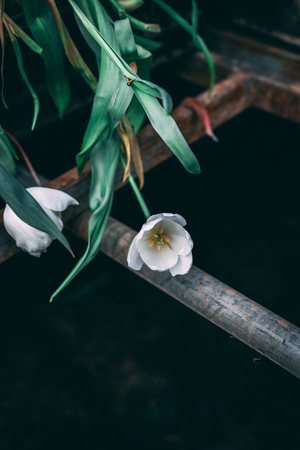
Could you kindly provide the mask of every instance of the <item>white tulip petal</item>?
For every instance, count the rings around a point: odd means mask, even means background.
[[[136,246],[136,242],[137,236],[136,236],[133,241],[130,247],[127,257],[127,262],[129,267],[134,270],[140,270],[143,264],[143,260],[141,258]]]
[[[137,234],[136,239],[136,243],[137,243],[141,240],[145,240],[150,239],[150,237],[153,233],[153,229],[160,221],[160,219],[158,219],[150,223],[145,223],[139,233]]]
[[[178,253],[183,255],[188,253],[193,247],[193,242],[190,235],[189,234],[186,230],[177,223],[167,220],[163,220],[165,221],[161,222],[161,226],[164,230],[164,234],[167,235],[170,240],[170,242],[176,242],[179,236],[180,237],[184,239],[187,243],[184,247],[183,253],[179,252],[179,250]],[[173,250],[177,251],[173,247],[172,246]],[[189,247],[189,249],[188,249],[187,244]]]
[[[165,218],[178,223],[179,225],[184,226],[187,224],[186,220],[180,215],[178,214],[166,213],[163,213],[159,214],[153,215],[148,218],[147,223],[148,223],[159,218],[162,220],[165,219]]]
[[[192,256],[192,252],[191,252],[187,255],[178,257],[178,261],[176,265],[169,269],[172,276],[181,275],[188,273],[192,265],[193,260]]]
[[[186,255],[190,253],[191,251],[191,247],[189,242],[187,239],[180,236],[173,236],[173,238],[170,238],[170,242],[168,242],[168,244],[173,251],[175,251],[175,253],[181,256],[182,255]]]
[[[138,248],[141,257],[144,262],[148,265],[150,269],[157,271],[161,271],[162,272],[167,270],[176,265],[178,260],[178,256],[173,250],[169,249],[162,244],[159,251],[155,244],[151,248],[147,241],[140,242]]]
[[[32,187],[27,189],[27,190],[35,199],[42,206],[54,211],[64,211],[68,206],[73,205],[78,205],[78,202],[72,197],[68,194],[64,192],[59,190],[41,187]]]
[[[35,257],[40,257],[41,256],[41,252],[30,252],[31,255]],[[22,249],[24,251],[28,251],[23,249]]]
[[[11,209],[7,204],[4,211],[3,218],[4,224],[7,231],[10,235],[16,242],[16,245],[31,254],[42,251],[50,245],[53,239],[51,236],[28,225],[19,218]]]
[[[8,205],[6,205],[3,216],[4,225],[7,231],[16,242],[16,245],[25,251],[29,252],[31,255],[39,257],[44,250],[50,245],[54,238],[53,236],[32,227],[21,220],[12,210]],[[62,211],[72,204],[77,206],[77,201],[67,194],[61,191],[53,189],[36,187],[26,189],[36,199],[45,212],[58,228],[61,232],[63,228],[63,223],[61,219],[61,211]]]
[[[62,231],[64,226],[63,222],[61,218],[61,213],[59,212],[53,211],[41,205],[43,209],[52,221],[53,221],[60,231]]]

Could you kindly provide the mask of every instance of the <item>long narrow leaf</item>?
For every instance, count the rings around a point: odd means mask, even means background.
[[[195,33],[197,33],[198,27],[198,17],[199,17],[197,4],[196,1],[197,0],[192,0],[192,27]]]
[[[0,163],[14,176],[16,176],[16,167],[14,162],[13,157],[17,158],[17,156],[13,148],[5,135],[1,125],[0,126]]]
[[[158,49],[165,43],[152,40],[135,35],[134,36],[134,37],[136,44],[141,46],[146,49],[150,51],[154,51]]]
[[[99,43],[106,53],[123,74],[128,78],[133,80],[136,78],[136,74],[134,72],[130,67],[115,51],[100,32],[96,28],[87,18],[82,12],[81,10],[73,0],[68,0],[71,5],[78,16],[86,28],[95,40]]]
[[[200,167],[198,161],[179,130],[174,120],[160,104],[156,98],[141,91],[133,85],[133,89],[137,98],[142,105],[153,127],[187,170],[192,173],[195,174],[200,172]]]
[[[2,87],[1,91],[2,99],[3,103],[7,109],[8,109],[4,99],[4,65],[5,45],[5,40],[3,26],[4,1],[6,0],[0,0],[0,36],[2,52],[1,61],[1,73]]]
[[[54,101],[59,111],[61,117],[62,117],[68,105],[70,98],[70,88],[68,79],[65,72],[64,63],[64,52],[59,33],[54,18],[46,0],[23,0],[24,12],[27,23],[36,41],[43,49],[42,56],[46,69],[48,90]]]
[[[169,15],[182,27],[192,36],[195,44],[198,49],[203,52],[207,61],[209,68],[211,77],[210,81],[209,92],[209,96],[211,93],[214,85],[215,77],[215,69],[213,59],[205,43],[201,37],[197,33],[195,27],[197,24],[196,14],[198,18],[197,3],[193,0],[193,11],[192,15],[193,25],[191,25],[182,17],[171,7],[162,0],[152,0],[156,3]]]
[[[56,22],[67,57],[74,69],[78,71],[90,87],[95,91],[97,86],[97,80],[89,68],[84,61],[79,52],[72,39],[58,10],[56,5],[55,0],[47,0],[49,6],[52,12]]]
[[[16,159],[18,160],[18,157],[14,149],[10,143],[9,140],[5,134],[5,133],[1,125],[0,126],[0,139],[4,142],[12,156]]]
[[[31,85],[29,81],[24,68],[23,61],[19,45],[14,33],[14,32],[10,24],[7,23],[5,19],[4,18],[4,22],[6,26],[9,36],[11,40],[16,57],[19,69],[19,70],[26,85],[32,96],[34,104],[34,110],[32,126],[32,130],[34,129],[37,119],[40,107],[40,103],[37,95],[35,91]]]
[[[23,41],[30,49],[36,53],[41,54],[43,50],[36,42],[32,39],[5,13],[3,15],[3,19],[10,25],[16,35],[23,40]]]
[[[112,47],[105,38],[86,17],[81,10],[73,0],[68,0],[74,9],[76,13],[92,37],[96,40],[112,61],[116,65],[126,78],[133,81],[136,86],[140,89],[149,94],[162,99],[164,106],[169,112],[172,106],[172,101],[170,96],[165,90],[154,84],[142,79],[137,75],[135,73],[126,62]]]
[[[56,238],[70,251],[71,251],[70,247],[66,239],[55,224],[48,216],[39,204],[27,191],[9,172],[0,162],[0,195],[3,199],[11,208],[20,219],[29,225]]]
[[[133,27],[137,29],[145,32],[160,33],[161,31],[161,29],[159,25],[157,24],[145,23],[135,18],[128,14],[127,15],[127,16],[131,23]]]
[[[89,236],[88,245],[85,253],[72,271],[57,290],[52,294],[51,300],[60,293],[81,270],[96,256],[100,249],[102,238],[107,224],[112,204],[114,189],[114,178],[118,162],[120,142],[116,132],[111,139],[106,141],[99,141],[95,146],[91,154],[92,179],[90,193],[90,206],[92,213],[88,226]]]
[[[139,186],[141,190],[144,184],[144,172],[140,149],[137,138],[132,128],[128,118],[127,115],[125,115],[122,122],[125,130],[127,133],[129,137],[130,148],[132,161],[139,180]]]
[[[115,33],[116,37],[119,47],[121,55],[127,63],[135,62],[138,58],[138,53],[136,45],[134,38],[128,18],[116,21],[114,25]]]
[[[82,170],[96,141],[106,132],[106,140],[111,136],[115,128],[121,120],[127,109],[130,103],[133,93],[127,85],[125,77],[120,73],[119,69],[110,58],[106,52],[102,52],[100,63],[100,79],[94,100],[91,117],[85,134],[81,150],[76,159],[79,172]],[[101,29],[102,33],[110,47],[114,49],[119,50],[115,35],[114,30],[102,5],[96,0],[91,0],[84,5],[91,18],[97,26]]]

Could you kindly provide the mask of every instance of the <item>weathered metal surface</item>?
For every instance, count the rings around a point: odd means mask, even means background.
[[[293,374],[300,379],[300,329],[248,298],[194,266],[187,275],[172,277],[169,272],[161,273],[152,271],[144,266],[141,271],[134,272],[149,282],[229,333]],[[101,251],[121,264],[127,267],[126,259],[129,247],[136,233],[135,231],[114,219],[110,217],[102,242]],[[75,234],[86,240],[88,239],[87,225],[90,213],[86,212],[71,220],[68,226]]]
[[[256,77],[256,83],[255,97],[253,102],[253,106],[277,115],[283,118],[291,120],[300,124],[300,70],[299,73],[299,82],[284,83],[284,82],[265,77]]]
[[[207,92],[198,96],[197,100],[207,107],[212,127],[215,128],[241,112],[251,105],[300,123],[300,57],[289,52],[264,45],[252,40],[221,31],[210,30],[214,37],[215,47],[220,53],[214,55],[219,83],[215,87],[209,103],[207,103]],[[141,271],[135,273],[170,295],[293,374],[300,378],[300,330],[293,325],[195,267],[185,276],[172,277],[167,273],[152,272],[145,267]],[[47,184],[49,187],[65,190],[80,201],[80,208],[70,208],[66,213],[67,227],[77,235],[87,240],[87,225],[90,214],[87,210],[90,179],[90,166],[88,165],[79,177],[75,168]],[[102,251],[126,267],[126,258],[129,246],[135,234],[130,228],[110,218],[102,243]],[[154,167],[171,156],[171,152],[149,124],[138,135],[145,171]],[[188,143],[194,142],[205,134],[204,126],[195,113],[183,102],[172,114]],[[197,53],[186,60],[182,68],[177,72],[179,76],[199,85],[207,84],[208,71],[201,71],[206,64],[203,55]],[[3,229],[2,216],[0,211],[0,263],[18,251],[14,243]],[[123,172],[120,166],[116,174],[115,189],[122,187]]]
[[[250,75],[238,73],[216,85],[207,109],[210,115],[212,127],[215,127],[225,122],[247,108],[251,102],[251,90],[249,86]],[[64,220],[66,221],[80,212],[88,208],[88,196],[90,181],[91,169],[88,163],[83,171],[79,176],[75,167],[64,174],[48,183],[47,187],[63,190],[67,192],[79,201],[79,207],[70,207],[64,214]],[[150,124],[138,133],[138,139],[140,146],[145,171],[149,170],[173,155],[173,154],[157,134]],[[205,134],[205,129],[203,123],[199,121],[196,114],[189,108],[182,105],[174,110],[172,114],[183,134],[189,143],[194,142]],[[13,241],[8,235],[3,226],[3,211],[0,211],[0,262],[2,262],[19,251],[15,246]],[[123,177],[123,170],[120,165],[116,172],[115,183],[115,191],[125,185],[122,181]],[[207,92],[196,98],[202,103],[206,102]]]
[[[209,29],[207,39],[208,44],[211,50],[237,65],[245,70],[248,67],[253,69],[255,74],[267,76],[277,79],[293,80],[297,81],[299,79],[300,65],[300,55],[280,48],[262,43],[258,41],[235,33],[213,29]]]
[[[217,30],[211,30],[213,47],[220,53],[212,53],[215,62],[217,77],[223,78],[229,75],[241,73],[248,74],[249,78],[249,88],[248,99],[251,99],[251,105],[290,120],[300,123],[300,56],[291,52],[264,44],[254,40],[231,33]],[[206,62],[202,53],[196,53],[183,60],[181,67],[176,71],[179,77],[201,86],[206,85],[209,81],[209,74],[206,68]]]

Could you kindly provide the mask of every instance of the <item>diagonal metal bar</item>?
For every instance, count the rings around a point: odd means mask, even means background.
[[[241,112],[249,106],[252,102],[252,88],[251,90],[252,77],[248,74],[238,73],[215,86],[214,91],[207,109],[210,115],[212,126],[215,128]],[[79,207],[72,207],[67,210],[64,219],[66,221],[88,208],[88,197],[91,173],[91,169],[88,163],[83,172],[78,176],[76,167],[72,169],[54,180],[50,181],[46,186],[52,188],[59,189],[67,192],[78,200],[80,204]],[[138,139],[141,151],[145,172],[174,155],[154,130],[152,126],[148,125],[138,133]],[[189,143],[194,142],[205,134],[205,129],[203,124],[191,109],[182,105],[174,110],[172,114],[184,136]],[[3,224],[3,211],[0,211],[0,262],[4,261],[16,253],[20,251],[5,230]],[[117,170],[115,180],[115,191],[125,185],[122,181],[123,177],[123,170],[120,166]],[[207,92],[196,97],[203,104],[207,97]]]
[[[215,324],[296,376],[300,379],[300,329],[280,317],[194,266],[187,275],[173,277],[168,273],[161,273],[152,271],[144,266],[141,271],[135,273],[144,279]],[[110,218],[103,238],[101,251],[121,264],[127,267],[126,259],[129,247],[136,233],[134,230],[114,219]],[[68,227],[73,233],[86,240],[88,239],[88,230],[87,226],[90,212],[86,211],[69,222]]]

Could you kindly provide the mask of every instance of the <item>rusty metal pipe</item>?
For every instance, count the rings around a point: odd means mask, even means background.
[[[211,119],[211,123],[213,128],[225,122],[241,112],[250,105],[252,96],[252,91],[249,87],[253,81],[249,74],[238,73],[215,86],[210,102],[207,108]],[[46,186],[51,188],[63,190],[67,192],[79,201],[79,207],[69,207],[64,216],[64,221],[66,221],[88,208],[88,200],[91,172],[89,162],[79,176],[75,167],[57,178],[49,182]],[[141,150],[144,168],[145,172],[174,155],[150,125],[148,125],[139,132],[137,136]],[[193,143],[205,134],[205,128],[192,109],[186,107],[182,105],[174,110],[172,114],[185,138],[189,143]],[[0,263],[12,256],[20,250],[16,247],[14,242],[7,233],[3,225],[3,211],[0,211]],[[116,173],[115,180],[115,191],[123,186],[123,168],[119,166]],[[205,103],[207,96],[207,92],[196,97],[200,103]]]
[[[169,272],[161,273],[152,271],[144,265],[141,271],[134,272],[144,279],[215,324],[294,375],[300,379],[300,329],[280,317],[194,266],[187,275],[172,277]],[[134,230],[114,219],[110,218],[103,238],[101,251],[121,264],[128,267],[126,259],[129,247],[136,233]],[[87,226],[90,213],[86,212],[68,222],[68,227],[78,236],[85,240],[89,239]]]

